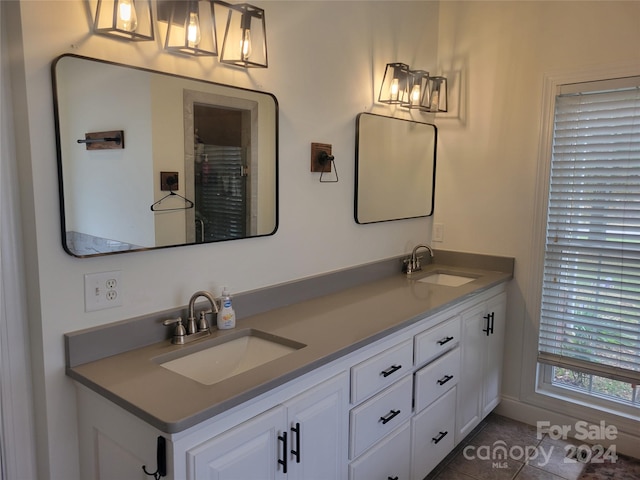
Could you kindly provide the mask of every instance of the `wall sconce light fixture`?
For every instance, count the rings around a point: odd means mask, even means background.
[[[431,77],[425,70],[411,70],[407,64],[399,63],[391,63],[386,66],[385,73],[379,95],[378,101],[382,103],[397,104],[404,108],[415,109],[425,112],[447,112],[447,78],[440,76]]]
[[[429,81],[429,73],[422,70],[409,70],[409,95],[407,101],[401,105],[407,108],[421,108],[425,101],[425,97],[428,97]]]
[[[170,52],[199,56],[218,56],[218,46],[216,30],[215,5],[228,9],[225,32],[219,62],[247,68],[268,66],[265,10],[246,3],[231,4],[223,0],[156,0],[159,22],[167,22],[167,31],[164,48]],[[153,40],[154,36],[151,4],[152,0],[98,0],[93,32],[131,40]]]
[[[253,67],[267,68],[268,64],[267,52],[265,12],[261,9],[246,3],[233,5],[220,1],[214,0],[214,3],[228,7],[228,14],[224,38],[219,62],[248,68]]]
[[[171,2],[171,13],[169,17],[165,45],[165,49],[172,52],[198,56],[217,56],[218,54],[214,8],[213,3],[209,0],[191,0],[187,1],[177,1]]]
[[[395,104],[409,104],[409,87],[410,79],[409,66],[402,63],[391,63],[386,65],[385,73],[379,95],[378,101],[382,103]]]
[[[447,78],[440,76],[435,76],[433,77],[429,77],[428,100],[427,104],[429,108],[425,111],[434,112],[448,112],[448,105]]]
[[[98,0],[94,25],[94,32],[100,34],[112,36],[118,38],[136,41],[145,41],[154,40],[153,21],[150,0]]]

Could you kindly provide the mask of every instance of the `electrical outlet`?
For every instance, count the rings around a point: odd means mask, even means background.
[[[434,223],[433,225],[432,240],[434,242],[443,242],[444,238],[444,225],[441,223]]]
[[[106,272],[87,274],[84,275],[85,298],[85,311],[88,312],[120,306],[122,305],[121,275],[121,271]]]

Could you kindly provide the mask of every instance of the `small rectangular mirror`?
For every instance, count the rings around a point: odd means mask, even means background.
[[[360,113],[356,120],[356,163],[354,216],[357,223],[362,224],[429,216],[433,214],[436,161],[437,127],[431,124],[366,113]]]

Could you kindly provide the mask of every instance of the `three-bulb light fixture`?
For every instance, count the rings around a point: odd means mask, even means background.
[[[384,76],[378,99],[378,102],[398,105],[404,108],[415,109],[425,112],[447,112],[447,78],[440,76],[431,76],[425,70],[411,70],[408,64],[400,63],[389,63],[386,67]]]
[[[169,52],[194,56],[218,56],[221,63],[245,67],[267,67],[266,23],[264,10],[246,3],[232,4],[222,0],[157,0],[157,9],[158,21],[168,23],[164,47]],[[135,41],[154,40],[154,27],[151,0],[98,0],[94,25],[94,32]],[[218,53],[216,26],[216,7],[226,10],[226,23],[221,52]]]

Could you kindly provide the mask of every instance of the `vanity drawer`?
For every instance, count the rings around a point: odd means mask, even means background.
[[[353,404],[358,403],[366,398],[390,385],[406,373],[410,372],[413,366],[413,345],[410,339],[377,355],[351,368],[351,400]]]
[[[407,376],[361,405],[351,410],[350,415],[350,458],[355,458],[401,424],[411,416],[412,402],[412,376]]]
[[[411,454],[411,437],[410,422],[408,421],[360,457],[349,465],[349,480],[386,480],[390,479],[409,480],[410,476]]]
[[[461,337],[461,321],[458,315],[433,328],[419,334],[414,337],[415,345],[415,362],[416,366],[424,364],[439,356],[458,345]]]
[[[452,388],[429,407],[416,415],[412,420],[412,478],[417,479],[425,478],[454,448],[455,424],[456,388]]]
[[[461,363],[460,354],[460,348],[456,347],[455,349],[447,353],[435,361],[424,367],[415,373],[415,408],[417,413],[432,403],[439,397],[458,383],[460,376],[460,367]]]

